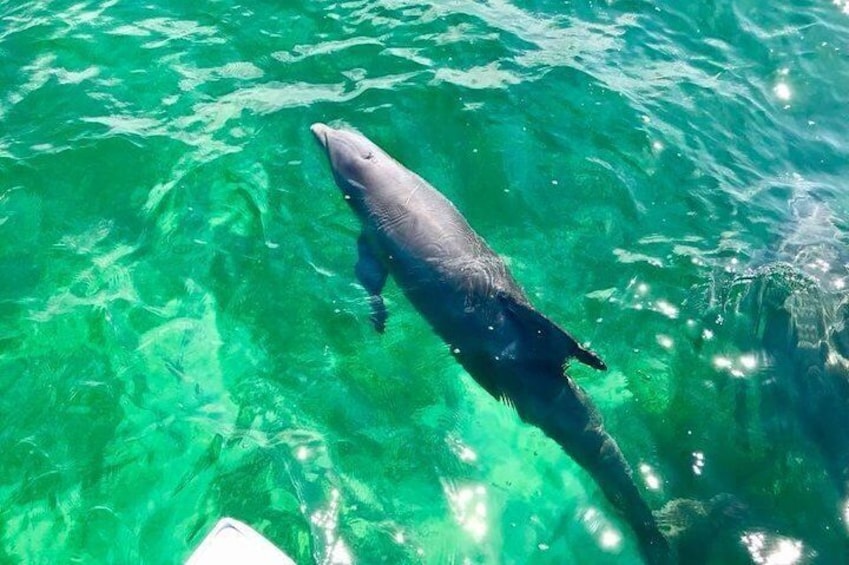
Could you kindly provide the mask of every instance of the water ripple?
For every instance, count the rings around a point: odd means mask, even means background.
[[[463,374],[395,286],[384,291],[392,313],[386,335],[375,336],[367,324],[368,303],[352,275],[357,228],[308,133],[310,122],[335,119],[359,127],[444,191],[501,254],[541,309],[592,341],[614,368],[605,380],[576,372],[635,468],[653,509],[678,496],[731,490],[754,509],[737,534],[717,540],[715,562],[816,558],[842,563],[840,496],[823,471],[828,449],[812,452],[796,413],[769,388],[794,383],[764,348],[743,298],[757,279],[769,284],[754,302],[781,299],[786,277],[820,289],[790,303],[807,345],[829,328],[828,370],[844,367],[847,268],[847,136],[849,3],[807,0],[788,6],[726,0],[705,3],[470,0],[367,0],[232,3],[49,0],[0,3],[0,121],[0,375],[0,500],[5,506],[0,561],[170,562],[185,555],[220,514],[238,514],[304,562],[636,560],[631,534],[576,464]]]

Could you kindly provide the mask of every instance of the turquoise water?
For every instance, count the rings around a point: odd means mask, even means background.
[[[353,278],[357,228],[307,127],[314,121],[342,121],[361,130],[444,192],[500,254],[539,309],[593,345],[611,368],[602,374],[574,366],[573,375],[597,404],[653,509],[683,497],[698,502],[728,492],[748,508],[731,528],[710,536],[710,561],[719,563],[845,563],[843,503],[822,455],[784,401],[772,402],[763,391],[783,368],[768,364],[747,320],[728,325],[724,299],[736,276],[777,259],[822,266],[816,279],[833,303],[843,299],[849,212],[849,5],[843,0],[811,0],[768,4],[748,0],[559,2],[506,0],[291,2],[0,1],[0,563],[175,563],[186,557],[221,515],[248,522],[302,563],[639,563],[634,537],[591,481],[558,447],[478,388],[393,284],[384,292],[391,314],[384,336],[370,328],[366,295]]]

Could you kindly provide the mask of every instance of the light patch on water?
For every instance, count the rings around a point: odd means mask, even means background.
[[[70,71],[66,69],[57,69],[55,73],[56,77],[60,84],[78,84],[86,80],[96,77],[100,74],[100,69],[95,66],[91,66],[81,71]]]
[[[473,463],[477,461],[478,457],[477,453],[470,447],[457,437],[450,435],[445,440],[449,447],[449,448],[459,460],[465,463]]]
[[[661,259],[644,254],[631,252],[621,248],[613,249],[614,256],[615,255],[620,263],[628,264],[639,263],[646,263],[654,267],[660,268],[664,267],[663,261]]]
[[[692,469],[694,474],[698,476],[702,475],[705,464],[705,458],[703,452],[693,452],[693,460]]]
[[[180,90],[187,92],[195,89],[205,83],[225,79],[255,80],[264,77],[264,72],[260,68],[248,62],[235,61],[227,63],[219,67],[203,68],[175,65],[174,69],[184,77],[179,83]]]
[[[55,72],[53,64],[56,60],[56,54],[46,54],[38,57],[29,65],[24,66],[21,70],[21,73],[29,77],[28,81],[15,92],[8,96],[8,101],[11,107],[19,103],[30,94],[46,85],[48,81]]]
[[[757,367],[757,360],[755,356],[751,354],[742,355],[742,356],[738,359],[743,368],[751,371]]]
[[[124,27],[139,28],[143,30],[134,34],[138,35],[147,31],[152,35],[159,36],[159,39],[146,42],[141,46],[147,49],[157,49],[168,46],[172,42],[185,42],[189,40],[201,44],[221,44],[226,42],[225,38],[219,36],[218,30],[213,26],[205,26],[190,20],[180,20],[162,17],[156,17],[143,20]],[[124,34],[133,35],[130,31],[124,29]]]
[[[702,338],[707,341],[712,340],[714,337],[714,333],[712,330],[708,329],[704,329],[702,333]]]
[[[713,356],[712,363],[717,370],[726,371],[732,376],[736,378],[744,378],[749,374],[758,369],[758,359],[756,355],[752,353],[745,353],[736,358],[720,355]]]
[[[714,366],[718,369],[727,369],[732,366],[732,362],[729,358],[722,356],[715,356],[713,359]]]
[[[315,511],[310,517],[310,522],[323,532],[328,553],[323,563],[335,565],[353,565],[353,558],[349,549],[338,533],[338,518],[341,500],[339,489],[333,489],[330,494],[330,499],[326,508]]]
[[[833,0],[834,4],[840,8],[842,13],[847,14],[849,15],[849,0]]]
[[[644,481],[647,488],[655,491],[661,489],[662,481],[651,466],[645,463],[642,463],[639,468]]]
[[[487,517],[488,513],[486,500],[487,496],[486,488],[482,485],[470,485],[457,488],[445,482],[444,491],[456,521],[476,542],[481,543],[488,533],[488,526]]]
[[[660,346],[666,349],[670,349],[674,346],[674,342],[672,338],[668,336],[664,335],[657,335],[657,341]]]
[[[334,565],[352,565],[354,561],[351,553],[346,544],[339,538],[331,547],[325,562]]]
[[[725,266],[724,270],[729,273],[734,273],[738,272],[740,265],[740,261],[737,257],[732,257]]]
[[[522,78],[513,72],[499,68],[497,61],[486,65],[480,66],[465,70],[442,68],[437,69],[434,78],[434,84],[445,82],[472,89],[484,89],[505,88],[522,82]]]
[[[792,96],[792,92],[788,84],[784,82],[779,82],[774,86],[773,91],[776,96],[779,100],[786,101],[790,100]]]
[[[817,258],[807,263],[807,267],[810,271],[826,273],[831,270],[831,266],[829,262],[821,258]]]
[[[594,508],[589,508],[582,514],[582,520],[590,534],[596,538],[599,547],[609,552],[615,552],[621,548],[622,539],[622,535],[605,517],[602,512]]]
[[[383,48],[384,44],[380,41],[376,39],[367,37],[353,37],[351,38],[336,40],[326,40],[314,45],[299,45],[293,48],[292,52],[283,51],[279,51],[272,53],[271,57],[283,63],[291,63],[300,61],[307,58],[322,55],[332,55],[337,56],[350,49],[365,46],[371,46],[375,48]],[[413,50],[392,49],[391,54],[398,56],[403,56],[409,53],[417,52]]]
[[[847,531],[849,531],[849,499],[848,500],[844,501],[843,510],[843,516],[844,524],[847,528]]]
[[[115,115],[111,116],[83,117],[80,121],[88,123],[94,123],[102,125],[108,128],[107,136],[120,135],[137,135],[142,137],[159,135],[164,133],[159,121],[153,118],[137,117],[129,115]]]
[[[335,273],[330,270],[320,266],[308,260],[308,263],[316,273],[325,277],[332,277],[336,276]]]
[[[614,530],[610,529],[605,529],[602,533],[599,540],[602,547],[609,550],[618,548],[621,544],[622,538],[621,534]]]
[[[743,535],[741,541],[748,551],[754,563],[758,565],[794,565],[801,562],[803,554],[803,543],[798,540],[777,536],[768,535],[762,532],[751,532]]]
[[[831,366],[842,366],[849,371],[849,362],[841,356],[841,355],[834,351],[829,351],[826,361],[827,364]]]
[[[670,303],[665,300],[658,300],[655,305],[657,311],[671,319],[677,319],[679,313],[679,309]]]

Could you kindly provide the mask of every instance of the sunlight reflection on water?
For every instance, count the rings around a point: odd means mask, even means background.
[[[773,536],[760,532],[749,532],[742,536],[741,540],[748,551],[754,563],[758,565],[794,565],[801,562],[803,554],[803,543],[798,540],[777,536]]]
[[[488,532],[487,509],[487,491],[483,485],[469,485],[458,488],[445,483],[444,491],[457,523],[479,543],[485,538]]]
[[[705,457],[703,452],[699,451],[693,453],[693,461],[692,470],[695,475],[699,476],[703,473],[705,462]]]
[[[622,534],[607,520],[602,512],[595,508],[589,508],[582,514],[582,520],[590,534],[596,539],[600,547],[605,550],[614,553],[621,549],[622,539]]]
[[[338,528],[338,520],[341,497],[338,489],[333,489],[331,493],[331,498],[326,509],[315,511],[311,517],[311,522],[324,532],[326,546],[328,551],[324,562],[330,565],[350,565],[354,562],[351,553],[344,541],[339,537]]]
[[[735,359],[724,355],[716,355],[713,359],[713,365],[718,370],[725,371],[735,378],[744,378],[758,369],[758,360],[756,355],[752,353],[747,353],[739,356]]]
[[[561,488],[547,456],[520,461],[513,437],[490,443],[473,416],[495,400],[449,382],[428,328],[390,286],[394,328],[379,342],[355,318],[364,316],[350,249],[339,243],[354,219],[342,214],[325,190],[331,182],[304,125],[313,119],[340,119],[374,132],[423,172],[441,176],[474,224],[533,228],[501,232],[496,246],[558,317],[617,367],[589,391],[625,452],[658,454],[634,465],[655,507],[685,474],[747,498],[789,492],[749,524],[798,524],[789,534],[804,542],[804,555],[830,556],[818,522],[840,519],[833,501],[796,491],[820,483],[821,468],[745,474],[724,472],[760,466],[762,453],[795,448],[791,437],[770,443],[748,427],[752,450],[736,449],[728,439],[731,389],[746,390],[747,407],[768,397],[760,390],[774,364],[755,344],[726,342],[735,320],[705,327],[686,301],[687,287],[702,283],[713,269],[743,274],[755,251],[782,241],[794,264],[826,289],[847,288],[846,256],[801,252],[813,241],[844,243],[843,209],[830,209],[845,182],[845,132],[838,108],[846,106],[844,49],[849,0],[829,1],[803,14],[788,3],[761,10],[736,0],[708,9],[650,3],[534,3],[533,10],[502,0],[338,2],[331,11],[313,3],[5,2],[0,9],[0,158],[8,190],[0,191],[0,361],[4,361],[0,478],[5,479],[0,561],[169,562],[192,541],[193,530],[236,506],[302,562],[482,562],[464,554],[495,556],[490,561],[534,561],[529,551],[551,551],[550,561],[568,561],[564,544],[542,535],[556,527],[549,511],[522,535],[501,536],[503,522],[529,506],[528,491]],[[581,562],[593,562],[599,549],[635,563],[633,543],[619,546],[627,527],[612,514],[590,511],[577,530],[588,529],[597,547],[577,547]],[[802,542],[758,533],[758,526],[742,527],[758,564],[793,562]],[[470,471],[434,497],[434,458],[438,471]],[[399,363],[412,368],[405,395],[392,388]],[[526,429],[506,410],[499,430]],[[846,357],[829,351],[828,365],[845,373]],[[264,439],[294,417],[296,433]],[[88,513],[106,507],[96,535]],[[460,532],[431,551],[433,537]],[[271,446],[291,449],[269,464]],[[776,226],[802,226],[787,240]],[[600,290],[572,302],[571,291]]]
[[[647,488],[655,491],[661,489],[662,482],[659,476],[651,466],[645,463],[642,463],[639,468]]]

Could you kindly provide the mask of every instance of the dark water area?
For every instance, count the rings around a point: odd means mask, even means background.
[[[725,492],[741,506],[701,539],[707,563],[844,563],[848,561],[849,341],[846,287],[849,274],[849,2],[832,0],[769,4],[747,0],[688,2],[625,0],[562,2],[505,0],[292,2],[0,1],[0,563],[181,563],[221,515],[244,520],[302,563],[641,563],[634,536],[594,483],[556,444],[478,387],[391,282],[384,293],[390,316],[384,335],[372,331],[367,296],[352,275],[359,229],[308,129],[316,121],[355,126],[442,191],[507,263],[537,308],[600,352],[610,369],[602,374],[573,364],[569,372],[593,400],[632,467],[643,497],[673,531]]]

